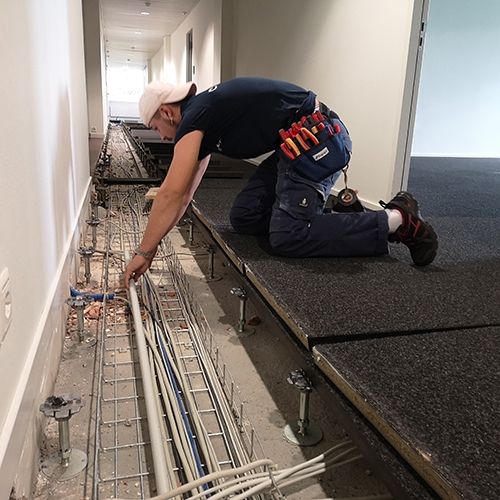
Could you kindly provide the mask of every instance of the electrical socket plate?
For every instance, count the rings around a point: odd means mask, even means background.
[[[8,269],[4,268],[0,273],[0,345],[2,344],[9,329],[12,319],[12,305],[11,284]]]

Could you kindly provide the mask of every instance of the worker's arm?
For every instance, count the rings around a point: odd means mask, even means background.
[[[136,281],[149,267],[161,240],[177,223],[190,203],[208,165],[210,155],[198,162],[199,151],[203,135],[203,131],[194,131],[185,135],[175,146],[173,159],[165,179],[157,193],[153,203],[147,226],[141,243],[139,247],[140,251],[150,256],[135,255],[126,267],[125,276],[125,283],[128,287],[129,278],[133,277]]]

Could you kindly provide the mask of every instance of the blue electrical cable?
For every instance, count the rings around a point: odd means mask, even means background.
[[[72,287],[70,287],[70,295],[73,297],[81,296],[86,297],[94,301],[101,301],[101,303],[104,299],[108,300],[112,300],[116,297],[114,293],[106,293],[108,294],[100,293],[94,293],[82,292],[77,290]]]
[[[178,386],[169,361],[166,355],[165,348],[163,341],[157,331],[156,337],[160,350],[162,359],[170,381],[175,393],[181,411],[181,415],[184,423],[187,436],[188,437],[193,454],[198,472],[202,476],[206,474],[206,473],[203,469],[200,456],[194,439],[192,429],[187,414],[184,403],[179,393]],[[205,483],[202,488],[206,489],[209,487]]]
[[[166,348],[162,339],[158,331],[158,324],[151,311],[149,311],[152,319],[155,331],[155,335],[160,351],[161,357],[171,385],[174,390],[175,395],[180,408],[187,438],[188,438],[198,473],[201,477],[207,474],[201,462],[201,458],[197,447],[184,403],[180,394],[180,391],[168,357],[166,353]],[[201,486],[204,490],[208,489],[208,484],[206,483]]]

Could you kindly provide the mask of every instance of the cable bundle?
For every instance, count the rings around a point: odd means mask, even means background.
[[[154,497],[150,500],[165,500],[177,498],[190,491],[195,490],[204,484],[219,482],[208,489],[188,497],[188,500],[198,500],[205,499],[218,500],[230,498],[234,500],[242,500],[250,498],[265,492],[270,492],[278,494],[280,498],[284,498],[281,489],[320,474],[330,469],[336,468],[360,459],[362,455],[356,453],[356,449],[348,439],[312,459],[290,468],[277,470],[271,460],[263,459],[238,468],[221,471],[211,474],[163,494]],[[264,472],[255,472],[249,475],[245,475],[253,470],[265,466],[268,470]],[[381,498],[391,498],[386,496]]]

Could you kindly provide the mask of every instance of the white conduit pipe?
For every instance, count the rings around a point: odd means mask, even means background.
[[[165,405],[168,420],[171,426],[171,431],[184,472],[189,482],[193,481],[197,475],[192,467],[193,462],[189,460],[186,451],[190,454],[190,447],[187,440],[177,400],[169,381],[166,377],[165,372],[161,369],[163,361],[154,343],[149,334],[146,338],[149,344],[155,359],[156,372],[157,372],[161,390]]]
[[[306,468],[298,470],[293,474],[290,477],[287,481],[281,482],[280,478],[286,477],[286,473],[291,469],[287,469],[280,471],[275,471],[273,474],[275,482],[279,488],[283,488],[295,483],[320,474],[331,468],[336,468],[360,459],[361,454],[341,462],[336,462],[337,456],[331,461],[326,463],[324,462],[313,464]],[[271,488],[273,486],[268,474],[258,474],[259,477],[247,476],[231,481],[231,486],[229,483],[223,487],[221,492],[210,497],[211,500],[221,500],[228,497],[236,492],[258,484],[263,490]],[[208,497],[208,490],[200,494],[188,499],[193,500],[202,496]],[[251,493],[243,492],[241,498],[246,498]]]
[[[160,308],[160,313],[165,327],[168,331],[162,333],[163,340],[166,348],[166,355],[169,360],[171,369],[180,386],[183,390],[184,402],[185,406],[191,417],[191,423],[193,424],[198,443],[207,463],[205,465],[207,472],[214,472],[220,469],[212,444],[208,438],[208,434],[201,421],[194,398],[190,392],[190,388],[187,380],[181,366],[177,366],[181,355],[175,347],[176,342],[172,333],[168,328],[168,324]],[[166,332],[171,340],[165,337]],[[196,475],[199,476],[198,472]]]
[[[167,435],[166,426],[162,414],[163,416],[161,401],[157,398],[156,403],[158,418],[161,424],[160,429],[161,434],[163,443],[167,443]],[[167,466],[167,471],[169,475],[168,480],[170,485],[176,484],[177,480],[173,471],[174,467],[168,451],[166,446],[163,447],[166,462]],[[154,366],[155,368],[155,363],[152,352],[149,350],[149,361],[151,369],[151,376],[154,383],[156,380]],[[159,388],[157,383],[155,383],[154,386],[155,391],[157,394],[161,392]]]
[[[261,491],[272,487],[273,485],[271,479],[261,478],[250,479],[250,478],[240,483],[225,489],[210,498],[214,500],[221,500],[228,497],[236,492],[254,486],[250,491],[250,489],[240,495],[246,495],[242,498],[247,498],[247,494],[253,496],[253,493],[246,493],[251,491],[255,488],[261,488]],[[306,471],[310,472],[314,475],[322,473],[326,470],[324,462],[307,469]],[[273,473],[274,478],[278,487],[282,486],[276,482],[276,473]],[[299,480],[305,472],[300,471]],[[267,478],[269,478],[268,474]]]
[[[167,492],[172,486],[168,484],[167,468],[160,429],[161,424],[159,420],[155,399],[155,393],[151,377],[147,349],[144,334],[139,303],[136,286],[134,280],[130,280],[128,292],[136,335],[137,349],[139,357],[140,366],[149,433],[150,437],[154,471],[157,490],[160,494]]]
[[[184,389],[184,394],[186,407],[190,414],[196,433],[197,439],[207,463],[205,464],[207,473],[215,472],[221,469],[220,468],[217,457],[202,421],[198,413],[196,401],[190,392],[190,385],[180,364],[181,354],[174,341],[174,336],[161,307],[161,299],[149,272],[145,276],[157,305],[161,321],[164,326],[164,331],[161,333],[163,337],[166,333],[171,340],[169,343],[168,338],[163,338],[166,348],[166,354],[169,358],[172,371],[179,382]],[[199,349],[198,353],[200,361],[209,376],[209,371],[204,360],[204,351]],[[192,332],[196,331],[186,311],[186,320]],[[233,420],[230,414],[225,420]],[[211,389],[216,389],[213,385]],[[181,300],[181,308],[183,303]]]
[[[236,455],[236,463],[242,464],[249,461],[252,457],[248,457],[246,452],[238,439],[233,439],[233,436],[238,436],[241,432],[235,425],[233,413],[229,407],[228,401],[223,389],[216,381],[211,386],[218,402],[221,412],[225,415],[224,420],[228,428],[228,438],[231,442],[232,446],[232,450]],[[200,331],[196,323],[191,318],[195,316],[192,307],[191,303],[187,302],[181,301],[181,306],[185,315],[187,323],[192,331],[196,333],[193,340],[198,347],[198,353],[201,361],[208,376],[208,380],[218,381],[219,377],[211,359],[202,342],[200,342]],[[186,290],[179,288],[183,293],[187,294]]]
[[[339,463],[327,464],[323,464],[323,471],[316,469],[312,467],[304,471],[302,475],[298,476],[294,476],[290,479],[284,482],[279,484],[280,488],[284,488],[297,482],[313,476],[328,470],[342,466],[360,459],[362,458],[362,455],[357,455],[357,456]]]
[[[291,468],[286,471],[276,475],[274,475],[274,481],[277,483],[291,476],[297,472],[304,469],[308,469],[312,465],[317,463],[323,461],[326,456],[330,454],[332,450],[329,450],[324,453],[310,460],[298,465]],[[243,500],[250,497],[255,494],[263,490],[272,485],[271,479],[264,481],[260,484],[251,488],[244,493],[234,497],[234,500]]]
[[[207,475],[197,480],[179,487],[174,490],[150,498],[150,500],[167,500],[173,498],[204,484],[219,479],[245,473],[250,470],[260,467],[266,466],[270,466],[274,463],[268,459],[261,459],[238,468],[223,470]],[[123,500],[121,499],[113,499],[116,500]],[[110,498],[105,500],[111,500]]]
[[[214,492],[218,490],[224,490],[224,495],[250,486],[254,484],[259,484],[268,479],[269,479],[269,473],[265,472],[252,474],[253,475],[241,477],[226,481],[222,483],[189,498],[189,500],[195,500],[208,495],[209,494],[215,494]],[[354,446],[348,449],[339,453],[325,463],[323,461],[319,464],[311,466],[307,469],[309,471],[316,470],[325,465],[327,469],[333,464],[338,465],[342,465],[347,462],[336,463],[338,460],[356,449]],[[345,441],[328,450],[332,452],[350,444],[350,441]],[[274,477],[284,472],[287,472],[290,468],[279,470],[273,472]],[[348,461],[356,460],[359,459],[362,455],[359,455]],[[229,488],[235,485],[235,484],[239,486],[238,488],[229,490]],[[214,496],[213,499],[215,500],[220,497]],[[300,474],[295,476],[296,477],[300,477]],[[297,479],[293,481],[300,480],[301,479]]]
[[[287,469],[275,471],[273,475],[274,483],[281,487],[285,487],[294,483],[322,473],[331,468],[336,468],[361,458],[361,454],[338,463],[338,460],[353,450],[351,449],[338,453],[325,462],[320,461],[350,442],[348,441],[339,444],[311,460]],[[167,500],[193,490],[202,484],[228,477],[240,475],[258,467],[272,464],[271,460],[260,460],[242,467],[216,472],[161,495],[155,496],[150,500]],[[234,492],[246,488],[257,483],[257,486],[232,499],[245,499],[255,494],[256,489],[261,491],[272,487],[272,480],[266,479],[267,473],[259,473],[250,476],[245,476],[228,481],[226,485],[219,485],[217,489],[224,489],[217,495],[213,496],[214,500],[221,498],[226,498]],[[195,494],[194,498],[209,495],[214,488]],[[240,483],[236,487],[230,488],[235,482]],[[379,500],[379,496],[374,496],[373,500]],[[380,496],[380,500],[391,497]],[[372,496],[365,499],[372,500]]]
[[[174,416],[177,416],[177,411],[171,407],[171,402],[173,397],[170,386],[163,379],[163,373],[161,372],[160,363],[155,360],[157,371],[160,374],[159,379],[162,394],[165,404],[168,420],[171,426],[171,435],[176,447],[180,462],[185,475],[189,483],[195,481],[195,473],[192,469],[193,462],[188,459],[189,448],[187,442],[185,442],[185,433],[177,426],[179,425]]]

